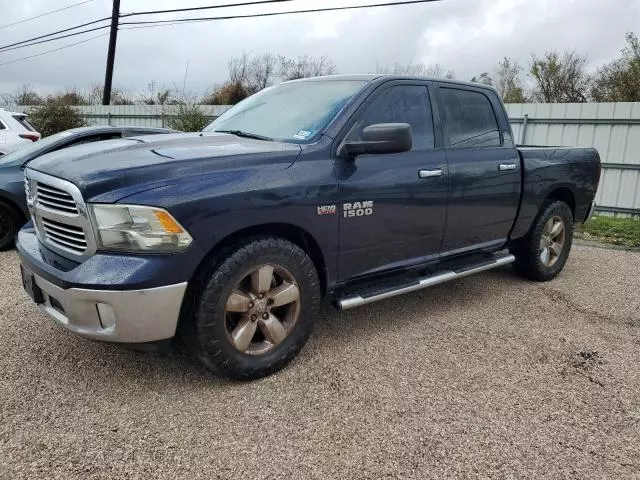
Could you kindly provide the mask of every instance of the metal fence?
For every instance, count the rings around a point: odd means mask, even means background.
[[[75,107],[89,124],[94,125],[120,125],[154,127],[167,127],[170,119],[178,115],[178,106],[144,105],[115,105],[111,106],[93,105],[83,106]],[[198,106],[204,114],[212,119],[222,114],[230,106],[204,105]],[[31,107],[25,106],[3,106],[5,110],[20,112],[28,112]]]
[[[603,171],[596,199],[598,210],[603,213],[624,216],[640,216],[640,103],[586,103],[584,104],[507,104],[507,109],[517,142],[521,144],[537,145],[595,147],[601,155]]]
[[[630,216],[640,216],[640,103],[537,104],[508,104],[506,108],[518,143],[534,145],[595,147],[599,150],[603,164],[603,172],[596,200],[600,212],[611,215]],[[131,106],[88,106],[76,107],[90,124],[108,125],[167,126],[169,119],[178,114],[177,106],[157,106],[135,105]],[[214,118],[230,107],[202,105],[201,109],[205,115]],[[5,109],[17,111],[28,111],[29,107],[13,106]]]

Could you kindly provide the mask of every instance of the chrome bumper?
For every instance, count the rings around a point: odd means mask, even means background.
[[[174,336],[187,283],[176,284],[152,289],[119,291],[109,290],[94,290],[74,288],[63,289],[34,274],[35,284],[42,290],[44,302],[38,306],[59,324],[76,334],[96,340],[126,343],[141,343],[167,339]]]

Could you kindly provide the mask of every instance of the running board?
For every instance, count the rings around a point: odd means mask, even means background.
[[[415,291],[457,279],[512,263],[515,261],[515,256],[508,254],[474,265],[459,269],[442,271],[430,276],[424,277],[416,280],[410,284],[404,284],[396,289],[386,289],[378,293],[374,291],[364,295],[351,295],[337,301],[340,310],[345,310]]]

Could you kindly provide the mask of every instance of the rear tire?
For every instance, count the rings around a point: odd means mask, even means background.
[[[283,239],[274,237],[258,237],[238,242],[223,252],[208,274],[202,275],[198,292],[193,297],[191,311],[187,312],[184,340],[203,364],[221,376],[242,380],[255,379],[269,375],[283,368],[299,353],[311,334],[319,308],[321,296],[317,272],[311,259],[300,247]]]
[[[19,216],[14,212],[12,208],[4,203],[0,202],[0,251],[2,251],[13,247],[15,237],[20,227],[20,223]]]
[[[517,257],[513,267],[518,275],[537,281],[549,281],[556,277],[563,269],[571,249],[573,237],[573,217],[571,209],[568,205],[560,201],[549,201],[543,206],[529,234],[523,239],[517,242],[511,247],[511,252]]]

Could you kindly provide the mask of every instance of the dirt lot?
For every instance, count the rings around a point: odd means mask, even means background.
[[[208,478],[434,478],[451,477],[538,478],[543,477],[640,478],[640,254],[585,246],[575,248],[563,275],[551,283],[537,284],[519,280],[506,268],[340,314],[326,305],[314,336],[298,360],[278,375],[246,385],[216,379],[179,350],[166,357],[138,353],[72,336],[39,313],[20,288],[16,252],[0,253],[0,478]]]

